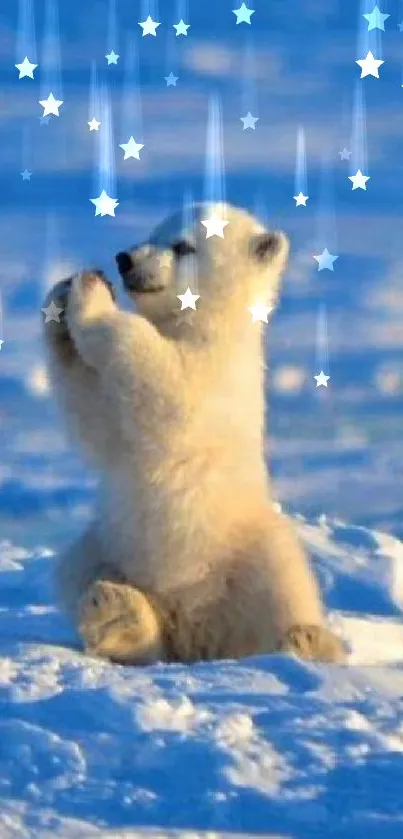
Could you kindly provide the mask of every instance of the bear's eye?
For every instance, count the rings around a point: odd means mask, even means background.
[[[181,257],[186,256],[192,254],[196,252],[196,247],[186,240],[179,240],[171,245],[171,248],[176,257]]]

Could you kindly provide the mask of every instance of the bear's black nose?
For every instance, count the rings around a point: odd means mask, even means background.
[[[119,252],[115,257],[117,264],[119,272],[123,275],[129,272],[133,267],[133,262],[131,257],[129,253],[125,252]]]

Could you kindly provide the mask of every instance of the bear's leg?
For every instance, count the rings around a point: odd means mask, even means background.
[[[270,522],[268,559],[267,569],[270,573],[271,608],[278,640],[277,651],[292,652],[303,659],[330,662],[341,662],[345,660],[346,654],[343,643],[326,625],[325,612],[319,587],[308,558],[289,518],[275,511]]]
[[[163,646],[160,624],[153,607],[145,595],[135,588],[125,583],[118,583],[105,580],[99,580],[91,585],[81,601],[79,613],[79,631],[84,642],[86,654],[108,659],[116,663],[132,665],[150,664],[163,659]]]
[[[325,613],[319,586],[301,543],[288,516],[272,509],[268,523],[268,532],[266,562],[268,595],[267,604],[273,620],[273,635],[277,638],[276,651],[291,652],[304,659],[331,662],[343,662],[346,657],[343,642],[326,626]]]
[[[71,335],[67,322],[68,301],[71,293],[73,278],[68,278],[57,283],[48,293],[43,306],[44,317],[43,332],[47,355],[48,366],[52,387],[61,404],[68,426],[84,445],[90,455],[103,462],[108,461],[109,453],[113,451],[114,442],[116,435],[116,426],[113,407],[103,391],[98,373],[86,364],[80,355]],[[103,281],[108,290],[108,294],[113,298],[113,291],[105,277]]]
[[[83,595],[96,580],[103,579],[113,580],[117,582],[122,581],[123,577],[117,570],[112,568],[105,558],[100,540],[97,533],[97,525],[90,522],[84,532],[75,540],[68,545],[58,558],[54,570],[54,587],[56,599],[63,611],[73,624],[77,627],[79,616],[79,604]]]
[[[346,656],[342,641],[326,626],[325,612],[318,583],[310,566],[309,560],[289,518],[271,508],[263,514],[266,520],[264,524],[257,524],[249,538],[244,560],[235,567],[232,574],[231,606],[237,634],[233,633],[233,646],[243,649],[248,638],[248,654],[282,651],[295,653],[299,657],[309,660],[342,662]]]

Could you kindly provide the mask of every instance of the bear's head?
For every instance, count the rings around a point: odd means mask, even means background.
[[[267,230],[257,219],[247,212],[225,203],[200,203],[189,205],[157,226],[145,243],[117,254],[116,260],[126,291],[135,302],[137,310],[155,324],[177,317],[181,307],[178,296],[184,294],[189,286],[192,293],[221,305],[228,299],[237,297],[245,308],[258,304],[274,306],[283,270],[287,262],[289,246],[286,236],[281,232]],[[215,216],[227,223],[214,229],[222,231],[223,236],[212,234],[212,226],[205,223]]]

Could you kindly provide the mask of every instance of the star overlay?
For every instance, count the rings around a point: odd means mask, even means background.
[[[253,323],[259,321],[263,322],[268,323],[268,315],[273,311],[273,307],[267,306],[258,302],[255,306],[248,307],[248,311],[252,314]]]
[[[30,62],[26,55],[22,63],[13,65],[19,70],[19,79],[27,77],[34,79],[34,71],[39,65]]]
[[[237,15],[236,25],[244,22],[251,25],[251,17],[255,12],[255,10],[249,9],[247,8],[245,3],[243,2],[240,8],[236,10],[233,10],[233,14]]]
[[[196,300],[200,299],[200,295],[196,295],[192,293],[189,287],[188,287],[185,293],[181,295],[176,295],[181,302],[181,311],[185,309],[190,308],[196,310],[196,304],[195,306]]]
[[[132,135],[127,142],[123,144],[119,144],[119,147],[123,149],[125,153],[124,160],[129,158],[133,158],[140,159],[139,151],[144,148],[144,144],[139,144],[135,142],[135,141]]]
[[[256,122],[260,119],[256,117],[253,117],[250,111],[249,111],[245,117],[241,117],[240,119],[243,123],[243,130],[250,128],[254,130],[255,130],[256,126]]]
[[[206,239],[214,235],[224,238],[224,228],[230,222],[222,220],[215,212],[209,219],[202,220],[201,223],[207,230]]]
[[[373,53],[369,51],[365,59],[356,60],[356,62],[361,68],[361,78],[371,75],[379,79],[379,67],[385,62],[382,60],[378,60],[374,58]]]
[[[309,201],[309,196],[305,196],[301,191],[299,194],[293,197],[296,202],[296,207],[299,206],[305,206],[306,208],[306,203],[308,199]]]
[[[352,190],[359,188],[366,190],[366,183],[370,178],[370,176],[366,176],[362,174],[361,170],[358,170],[356,175],[348,176],[351,181],[353,185]]]
[[[175,75],[171,72],[168,77],[164,77],[167,86],[172,86],[176,87],[176,84],[179,78],[180,77],[173,76]]]
[[[330,377],[331,376],[326,376],[322,370],[319,375],[313,376],[316,381],[316,387],[318,387],[322,386],[326,387],[329,385],[327,384]]]
[[[56,100],[53,94],[51,92],[46,100],[39,100],[39,104],[44,108],[43,118],[51,114],[56,115],[54,116],[59,116],[59,109],[63,103],[63,100]]]
[[[142,35],[143,37],[147,35],[152,35],[156,37],[156,30],[161,24],[158,22],[153,21],[149,14],[147,18],[144,22],[139,22],[139,26],[143,29]]]
[[[314,259],[318,262],[318,271],[326,269],[334,271],[333,263],[339,258],[338,255],[334,255],[330,253],[326,247],[320,255],[314,255]]]
[[[103,190],[98,198],[90,199],[89,198],[90,202],[94,204],[96,208],[95,216],[101,215],[102,216],[109,215],[115,217],[115,210],[119,203],[116,199],[114,199],[107,195],[106,191]]]

